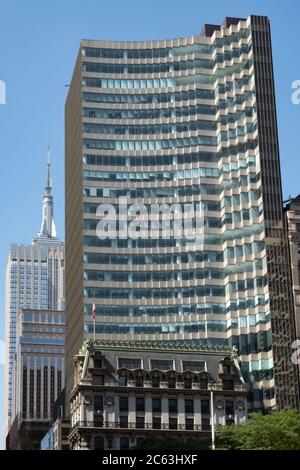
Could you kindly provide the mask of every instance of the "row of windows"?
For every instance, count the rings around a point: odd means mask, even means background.
[[[123,49],[88,47],[84,47],[81,54],[85,57],[109,58],[118,59],[147,59],[158,58],[173,57],[173,56],[190,54],[199,53],[212,54],[216,47],[221,47],[238,42],[242,39],[249,39],[250,33],[248,29],[242,29],[237,33],[231,33],[230,35],[215,39],[213,45],[198,43],[189,45],[155,48],[141,48]]]
[[[193,137],[179,138],[173,139],[149,140],[145,141],[133,140],[127,140],[123,141],[115,140],[107,140],[102,139],[100,140],[83,138],[83,149],[93,149],[114,150],[127,151],[158,150],[180,148],[194,146],[217,146],[217,138],[209,136],[195,136]]]
[[[129,272],[123,271],[116,271],[84,270],[84,280],[90,281],[111,282],[157,282],[180,281],[217,279],[219,280],[224,279],[232,273],[229,270],[225,271],[222,269],[188,269],[190,270],[170,271],[133,271]],[[238,292],[253,288],[250,282],[248,283],[243,290],[241,282],[239,281]],[[256,269],[262,269],[263,265],[262,260],[259,260],[255,265]],[[236,285],[232,285],[230,289],[231,292],[237,292]]]
[[[105,48],[87,47],[83,48],[82,53],[83,57],[109,58],[118,59],[148,59],[157,58],[174,57],[172,56],[200,53],[210,54],[214,51],[213,46],[205,44],[195,43],[196,44],[167,48],[152,48],[146,49],[142,48],[136,49],[121,49]]]
[[[138,358],[118,358],[118,368],[135,369],[142,369],[142,360]],[[156,369],[164,371],[174,370],[174,361],[172,360],[150,359],[151,369]],[[206,365],[204,361],[188,361],[182,360],[182,371],[195,371],[200,372],[206,370]]]
[[[135,64],[126,63],[120,64],[89,62],[82,62],[82,71],[87,72],[107,74],[155,74],[190,70],[202,68],[208,69],[212,69],[216,62],[209,59],[195,59],[193,60],[186,60],[182,61],[157,63]],[[236,57],[240,56],[239,50],[235,49],[234,53]],[[218,56],[217,61],[221,58]],[[246,45],[245,49],[247,49]]]
[[[41,325],[43,326],[37,325],[26,325],[25,327],[24,325],[22,329],[23,333],[33,332],[31,333],[45,333],[43,334],[50,333],[64,333],[64,327],[51,326],[47,326]]]
[[[133,156],[123,157],[120,155],[83,155],[83,165],[116,166],[122,166],[126,167],[133,166],[140,166],[144,167],[149,166],[155,166],[180,165],[203,162],[218,163],[220,159],[228,155],[217,154],[206,152],[201,152],[197,153],[191,153],[180,155],[154,155],[150,157],[146,155],[142,157],[137,157]],[[233,171],[242,168],[246,168],[251,165],[254,165],[257,157],[252,156],[243,159],[240,155],[240,160],[237,162],[223,163],[222,165],[223,171]]]
[[[54,313],[50,312],[46,313],[34,312],[24,312],[23,317],[23,318],[25,322],[39,323],[57,323],[64,324],[65,319],[64,318],[64,313],[58,312],[60,313]]]
[[[111,187],[99,188],[95,186],[85,186],[83,189],[83,195],[87,197],[110,198],[114,198],[125,197],[129,199],[134,199],[141,198],[145,199],[149,198],[174,198],[188,196],[197,196],[201,194],[201,190],[199,184],[195,185],[179,185],[175,187],[138,188],[117,188]],[[261,191],[257,190],[253,190],[246,192],[242,192],[239,194],[231,196],[226,196],[220,201],[209,201],[201,199],[201,203],[203,210],[210,211],[220,211],[225,207],[237,206],[257,201],[261,196]]]
[[[218,69],[212,74],[206,74],[200,73],[171,78],[138,79],[122,79],[83,77],[82,84],[83,87],[110,89],[151,89],[176,87],[191,83],[196,84],[196,83],[207,84],[214,84],[216,80],[226,77],[227,75],[231,76],[236,73],[237,74],[250,69],[252,65],[252,60],[243,60],[239,63]]]
[[[207,105],[196,105],[198,106],[193,106],[177,108],[149,109],[139,110],[141,109],[128,109],[124,110],[111,109],[83,108],[83,117],[89,118],[118,120],[123,119],[153,119],[172,118],[196,115],[216,115],[216,107]],[[223,125],[232,124],[238,121],[242,121],[252,117],[256,114],[254,108],[248,108],[242,112],[231,113],[227,115],[220,115],[219,122]]]
[[[210,152],[201,152],[197,153],[192,153],[177,155],[162,155],[164,156],[157,155],[131,156],[111,155],[83,155],[83,165],[116,166],[121,166],[125,167],[132,166],[142,166],[140,167],[155,166],[179,165],[203,162],[217,163],[222,157],[221,155]]]
[[[223,262],[224,259],[223,252],[205,251],[199,251],[201,252],[178,253],[180,254],[169,253],[128,255],[120,254],[92,253],[84,253],[84,263],[129,265],[132,264],[136,265],[141,264],[141,265],[148,264],[171,264],[203,262],[203,261],[214,262]],[[264,244],[263,242],[255,242],[254,246],[254,250],[258,248],[260,252]]]
[[[175,248],[190,247],[192,242],[185,239],[173,238],[158,238],[154,239],[148,238],[147,239],[135,238],[119,239],[115,238],[111,239],[108,238],[104,239],[100,239],[96,236],[88,235],[84,235],[84,247],[87,248],[93,247],[104,248],[121,248],[125,249],[138,248]],[[204,240],[201,241],[205,245],[213,245],[220,246],[229,241],[239,241],[239,244],[242,244],[242,239],[244,238],[262,234],[264,228],[262,223],[259,224],[253,223],[250,225],[235,229],[225,231],[222,235],[216,234],[204,234]],[[196,241],[195,243],[195,248],[197,248]]]
[[[233,329],[254,327],[258,325],[265,324],[270,321],[270,313],[262,313],[264,314],[250,315],[246,315],[238,317],[233,317],[228,320],[198,320],[196,327],[192,322],[188,323],[172,324],[162,324],[160,328],[157,329],[158,324],[152,323],[146,327],[141,326],[141,330],[139,330],[137,325],[133,324],[131,331],[135,332],[145,330],[150,331],[149,327],[152,332],[154,328],[155,332],[170,333],[188,331],[228,331]],[[96,313],[99,319],[102,315],[107,315],[101,305]],[[199,314],[204,314],[203,309]],[[142,312],[139,312],[139,316],[142,316]],[[109,311],[108,306],[105,310]],[[159,316],[163,316],[162,312]],[[160,368],[156,367],[152,366],[152,368]],[[109,324],[104,324],[105,327]],[[173,368],[170,365],[169,369]],[[130,326],[125,324],[128,328]],[[123,365],[123,367],[129,367],[124,365]],[[194,370],[193,368],[188,370]],[[121,306],[120,310],[122,310]]]
[[[189,227],[189,223],[194,230],[197,226],[196,217],[203,217],[203,223],[206,228],[221,228],[229,224],[234,225],[239,224],[244,221],[249,221],[258,218],[262,215],[262,206],[249,209],[244,209],[239,212],[226,213],[221,217],[211,217],[203,216],[203,211],[199,203],[188,203],[189,205],[185,208],[178,204],[172,205],[178,207],[166,206],[157,204],[155,208],[144,205],[137,204],[130,206],[127,213],[129,218],[137,218],[140,214],[144,214],[152,220],[144,221],[132,220],[129,224],[128,229],[132,238],[142,238],[146,235],[150,234],[151,238],[156,239],[161,237],[165,238],[169,238],[174,235],[177,236],[182,235],[182,230]],[[120,220],[113,221],[113,217],[119,213],[119,209],[117,206],[110,215],[111,219],[107,219],[107,235],[111,238],[118,238],[117,231],[123,232],[124,221]],[[93,219],[84,219],[84,230],[96,230],[99,222]],[[175,214],[185,214],[189,215],[189,222],[183,225],[182,220],[173,220],[173,213],[175,218]],[[160,215],[165,214],[170,209],[168,220]],[[102,211],[100,216],[104,215]],[[229,257],[234,257],[234,254]],[[159,220],[156,216],[159,216]]]
[[[195,115],[216,115],[217,106],[201,104],[191,106],[184,106],[175,108],[141,109],[123,109],[91,108],[83,107],[83,116],[88,118],[103,119],[150,119],[171,118]],[[247,114],[252,113],[251,110],[247,110]],[[244,114],[246,118],[246,112]],[[222,117],[226,119],[226,116]]]
[[[243,54],[248,54],[251,50],[251,45],[242,45],[242,46],[223,53],[217,53],[213,59],[203,59],[195,58],[191,60],[172,61],[168,62],[156,63],[131,64],[127,62],[125,63],[103,63],[82,61],[82,71],[86,72],[112,74],[154,74],[183,71],[203,68],[206,69],[213,69],[218,63],[221,64],[225,61],[230,61],[235,58],[239,58]]]
[[[215,93],[213,90],[198,89],[193,90],[165,93],[129,94],[110,94],[104,93],[84,92],[82,95],[83,102],[99,103],[138,104],[151,104],[172,103],[184,101],[205,100],[215,100]],[[238,94],[236,96],[228,98],[226,100],[219,98],[218,103],[218,107],[222,109],[236,105],[242,105],[247,101],[251,101],[254,96],[254,94],[250,92]],[[245,77],[237,86],[249,84],[249,77]],[[206,110],[211,109],[219,109],[213,105],[207,106]],[[178,106],[175,112],[180,112]],[[139,112],[145,113],[146,109]],[[120,111],[116,110],[116,114]],[[227,118],[223,115],[223,119]]]
[[[212,178],[213,177],[219,177],[217,169],[214,173],[210,168],[207,172],[204,168],[197,168],[199,169],[171,171],[149,172],[112,172],[83,170],[83,178],[88,181],[130,181],[134,182],[145,181],[155,182],[160,181],[177,181],[191,179],[198,179],[202,177]],[[256,174],[250,173],[251,174],[238,177],[231,176],[230,178],[225,180],[219,184],[214,185],[204,184],[200,184],[200,194],[206,194],[205,190],[207,191],[213,188],[214,191],[219,188],[218,192],[211,193],[207,192],[207,194],[220,194],[223,189],[227,189],[231,187],[245,186],[249,184],[254,184],[260,181],[260,173]]]
[[[83,133],[98,134],[127,135],[125,136],[134,135],[143,135],[170,134],[195,132],[199,130],[214,131],[218,128],[216,122],[200,120],[201,121],[194,121],[187,123],[145,125],[129,125],[95,124],[85,123],[83,126]],[[256,123],[252,123],[245,126],[241,126],[225,131],[220,132],[217,137],[217,142],[225,141],[241,137],[254,132],[257,128]]]
[[[39,335],[40,336],[34,337],[36,336],[23,336],[21,339],[21,343],[24,344],[28,343],[31,344],[45,345],[49,344],[58,345],[62,345],[66,344],[64,338],[58,337],[51,338],[47,337],[43,337]]]
[[[82,96],[83,102],[106,103],[121,103],[138,104],[173,103],[177,101],[189,101],[198,99],[213,100],[215,99],[215,93],[213,90],[199,89],[194,90],[182,91],[179,92],[163,93],[131,94],[110,94],[106,93],[84,92]]]
[[[128,397],[119,396],[119,412],[128,412],[129,408]],[[142,397],[136,397],[135,402],[135,412],[145,412],[145,399]],[[152,413],[160,413],[162,410],[162,403],[161,398],[152,398]],[[169,398],[168,401],[168,409],[169,413],[178,413],[178,402],[176,398]],[[194,399],[184,399],[184,413],[194,413]],[[201,400],[201,414],[209,414],[209,405],[208,400]],[[171,385],[172,379],[169,379]],[[169,388],[173,388],[172,386]]]
[[[248,140],[246,144],[240,144],[223,149],[219,153],[206,152],[200,151],[196,153],[190,153],[174,155],[165,155],[161,156],[157,155],[132,156],[110,155],[83,155],[83,161],[84,165],[97,165],[120,166],[154,166],[161,165],[186,164],[202,162],[213,162],[217,163],[220,159],[228,158],[239,154],[239,158],[243,159],[241,155],[251,150],[255,150],[258,144],[258,140]]]
[[[100,134],[129,135],[152,135],[164,133],[166,134],[188,132],[193,132],[200,130],[215,131],[217,127],[216,123],[212,121],[207,121],[202,120],[186,123],[166,124],[144,125],[117,125],[95,124],[85,123],[83,126],[83,132],[87,133]]]
[[[261,295],[255,296],[247,296],[247,298],[235,299],[230,301],[226,304],[222,303],[215,303],[168,305],[151,305],[147,306],[143,305],[137,306],[114,306],[96,305],[97,312],[96,315],[105,316],[109,317],[114,316],[132,317],[137,316],[164,316],[177,315],[181,316],[188,315],[195,315],[220,314],[224,315],[228,313],[239,312],[246,309],[252,309],[260,307],[264,307],[268,304],[268,300],[267,296]],[[253,326],[260,323],[264,324],[269,321],[269,313],[259,313],[256,315],[249,315],[249,326]],[[85,315],[92,315],[92,305],[85,303],[84,308]],[[238,321],[236,317],[231,317],[231,323],[235,328]],[[240,326],[243,327],[242,320]]]
[[[84,279],[89,281],[120,282],[146,282],[175,281],[197,279],[224,279],[223,270],[219,269],[199,269],[197,270],[167,271],[149,271],[145,272],[139,271],[128,272],[118,271],[112,271],[84,270]]]
[[[154,289],[142,289],[114,288],[86,287],[84,290],[84,298],[90,298],[124,299],[160,299],[173,298],[173,299],[209,296],[225,296],[227,292],[230,293],[243,292],[247,290],[259,289],[266,287],[268,282],[266,276],[250,279],[228,283],[226,287],[210,285],[190,287],[177,287],[172,289],[168,288]]]
[[[84,298],[125,299],[164,299],[168,298],[175,299],[188,297],[188,298],[208,296],[218,296],[225,297],[225,288],[220,286],[198,286],[193,288],[186,287],[188,288],[158,289],[119,289],[115,288],[107,289],[109,288],[86,287],[84,290]]]

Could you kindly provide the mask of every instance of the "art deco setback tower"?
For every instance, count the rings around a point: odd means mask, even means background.
[[[268,18],[252,16],[247,19],[227,18],[223,25],[206,25],[200,35],[173,40],[137,42],[114,42],[82,40],[66,104],[66,310],[67,386],[69,391],[73,380],[72,361],[84,338],[93,335],[92,304],[96,304],[96,335],[102,338],[188,342],[212,345],[237,346],[242,368],[249,385],[251,406],[282,409],[287,406],[297,407],[298,395],[296,374],[292,364],[290,344],[294,335],[286,233],[284,229],[270,32]],[[198,251],[177,239],[100,239],[96,236],[97,208],[101,203],[117,204],[120,196],[127,197],[128,203],[143,203],[202,202],[205,210],[204,250]]]
[[[7,264],[6,275],[6,358],[4,404],[5,434],[9,429],[16,413],[16,403],[14,403],[13,382],[14,361],[17,350],[17,339],[16,335],[17,319],[22,309],[47,310],[64,310],[64,243],[57,238],[56,233],[53,214],[53,201],[50,168],[50,152],[48,152],[47,176],[42,206],[42,219],[41,230],[31,245],[11,245]]]

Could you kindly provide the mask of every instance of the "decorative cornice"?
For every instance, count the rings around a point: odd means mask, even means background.
[[[87,350],[91,351],[94,350],[115,349],[116,350],[120,349],[127,350],[129,349],[133,351],[137,350],[166,351],[183,352],[198,352],[202,354],[215,355],[225,354],[231,356],[235,353],[232,348],[225,346],[194,345],[186,343],[180,344],[175,342],[167,341],[162,342],[156,341],[134,341],[126,340],[128,341],[114,340],[96,340],[86,339],[79,351],[78,356],[84,356]]]

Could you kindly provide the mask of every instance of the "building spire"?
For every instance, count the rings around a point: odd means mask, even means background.
[[[42,205],[42,219],[41,230],[38,235],[38,238],[44,238],[42,239],[49,238],[56,238],[56,230],[54,221],[53,210],[52,182],[51,177],[51,155],[50,148],[48,145],[47,166],[47,176]]]
[[[51,196],[52,185],[51,176],[51,156],[50,147],[48,144],[48,148],[47,169],[47,180],[45,190],[45,195],[47,191],[48,191]]]

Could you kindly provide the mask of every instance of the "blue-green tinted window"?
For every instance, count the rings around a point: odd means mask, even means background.
[[[175,367],[174,366],[173,361],[169,360],[161,360],[151,359],[151,369],[166,370],[164,371],[171,370]]]

